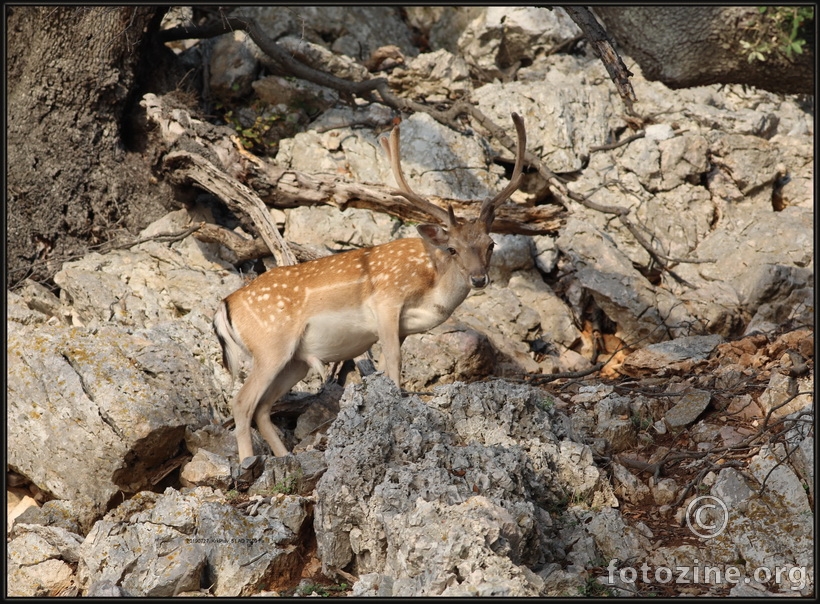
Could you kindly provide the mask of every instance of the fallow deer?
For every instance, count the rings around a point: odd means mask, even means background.
[[[420,238],[404,238],[373,247],[341,253],[292,266],[274,267],[223,300],[214,316],[214,328],[222,347],[224,366],[236,377],[242,355],[251,355],[254,364],[232,404],[240,461],[253,455],[250,429],[252,419],[276,456],[289,454],[269,416],[276,402],[312,368],[324,376],[324,364],[351,359],[367,351],[378,340],[382,346],[381,369],[400,387],[401,363],[400,345],[407,335],[428,331],[446,320],[467,296],[471,288],[482,289],[489,284],[488,269],[494,244],[489,235],[496,208],[520,186],[526,141],[523,119],[512,113],[518,139],[515,164],[510,182],[498,195],[483,202],[477,219],[461,220],[456,217],[451,206],[445,211],[410,189],[400,166],[399,127],[395,126],[388,140],[380,138],[402,197],[443,224],[420,224],[417,228]]]

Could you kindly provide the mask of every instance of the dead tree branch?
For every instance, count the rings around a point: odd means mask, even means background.
[[[201,39],[214,37],[237,30],[246,31],[251,38],[264,53],[280,66],[284,73],[323,86],[334,89],[349,97],[357,96],[363,98],[369,98],[369,94],[384,80],[380,78],[358,82],[342,79],[323,71],[315,69],[295,59],[272,39],[259,29],[253,20],[237,17],[227,17],[203,26],[182,26],[160,31],[155,34],[159,43],[183,39]]]
[[[248,239],[226,228],[210,223],[200,223],[193,232],[193,236],[198,240],[207,243],[218,243],[231,250],[236,256],[236,264],[269,256],[271,253],[266,243],[260,239]],[[315,259],[321,256],[306,247],[288,240],[288,245],[300,263]]]
[[[404,221],[419,222],[429,220],[428,216],[408,204],[403,197],[393,194],[389,187],[340,181],[334,175],[310,174],[289,170],[280,175],[274,187],[268,187],[275,195],[265,198],[266,203],[282,208],[321,203],[338,206],[342,210],[348,207],[384,212]],[[560,216],[562,210],[556,206],[524,206],[506,202],[498,208],[492,232],[535,235],[557,231],[561,223]],[[470,205],[469,201],[447,200],[431,196],[428,200],[444,209],[451,203],[455,211],[466,211]]]
[[[627,112],[632,114],[632,103],[637,99],[628,78],[633,74],[629,71],[618,53],[615,49],[612,40],[588,8],[581,6],[563,6],[564,10],[582,31],[591,44],[592,49],[603,63],[627,108]]]
[[[233,209],[239,209],[251,217],[255,224],[260,230],[260,235],[274,255],[278,266],[283,266],[297,264],[297,260],[282,237],[272,220],[269,211],[262,201],[250,188],[228,175],[201,156],[183,151],[175,151],[164,156],[163,165],[168,172],[171,181],[181,185],[195,183],[205,190],[215,195]]]

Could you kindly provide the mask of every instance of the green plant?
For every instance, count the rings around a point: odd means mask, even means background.
[[[615,597],[615,592],[609,587],[597,581],[595,577],[588,577],[583,586],[578,586],[578,594],[584,597]]]
[[[569,506],[581,506],[589,508],[592,504],[590,493],[577,492],[573,492],[569,502]]]
[[[267,135],[273,126],[274,122],[281,118],[277,115],[257,116],[253,124],[249,127],[243,127],[239,121],[232,117],[232,112],[228,112],[225,117],[236,130],[241,144],[249,151],[259,149],[266,151],[276,146],[275,142],[267,140]]]
[[[806,42],[805,35],[814,19],[814,6],[789,6],[767,7],[763,6],[757,9],[762,19],[747,28],[747,36],[739,42],[741,46],[747,53],[747,58],[750,63],[756,60],[763,62],[769,59],[773,53],[784,55],[787,59],[791,60],[794,54],[802,54]]]
[[[554,407],[555,403],[554,399],[548,396],[538,397],[538,399],[536,402],[536,406],[543,411],[548,411]]]
[[[277,494],[293,494],[296,492],[302,477],[302,470],[297,470],[291,474],[287,475],[271,487],[265,491],[264,495],[270,496]]]
[[[648,417],[642,417],[637,414],[632,414],[630,417],[630,421],[637,430],[642,432],[648,429],[653,423],[652,419]]]
[[[249,120],[247,116],[243,119],[234,108],[217,102],[216,109],[220,111],[226,124],[232,127],[237,133],[240,144],[247,150],[260,154],[264,154],[275,151],[279,140],[279,136],[271,136],[271,131],[275,123],[283,118],[279,115],[265,111],[267,106],[256,100],[249,107],[255,115],[254,122],[247,126]]]
[[[320,597],[329,597],[348,590],[348,585],[345,583],[341,583],[337,585],[324,585],[312,583],[306,583],[296,588],[296,594],[306,597],[310,596],[314,593]]]

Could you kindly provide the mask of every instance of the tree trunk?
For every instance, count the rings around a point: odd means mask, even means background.
[[[163,214],[172,198],[170,188],[150,183],[150,164],[141,154],[129,151],[123,142],[124,118],[141,93],[137,77],[140,61],[147,53],[146,33],[158,27],[163,12],[154,7],[15,6],[7,9],[8,137],[7,288],[28,276],[40,281],[49,279],[68,256],[84,253],[88,245],[108,239],[117,229],[136,230]]]
[[[756,6],[594,6],[609,33],[627,54],[638,63],[647,79],[661,81],[672,89],[721,83],[745,84],[779,93],[814,93],[814,47],[813,24],[807,25],[807,42],[801,54],[793,53],[790,59],[780,47],[784,42],[771,43],[765,60],[749,59],[751,49],[763,42],[769,43],[778,36],[769,17],[760,14]]]

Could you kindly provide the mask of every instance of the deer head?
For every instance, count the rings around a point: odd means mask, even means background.
[[[495,196],[483,201],[477,219],[459,221],[450,204],[446,211],[415,192],[409,187],[401,167],[400,152],[400,127],[396,124],[388,137],[381,138],[380,142],[390,162],[393,175],[399,188],[396,192],[404,197],[413,205],[437,220],[441,224],[422,224],[417,227],[418,232],[427,243],[450,254],[463,273],[469,276],[470,286],[479,289],[489,284],[488,268],[494,243],[489,235],[495,216],[496,208],[510,197],[520,186],[523,175],[523,158],[526,148],[526,133],[522,118],[514,112],[512,116],[518,139],[515,164],[511,179],[507,186]]]

